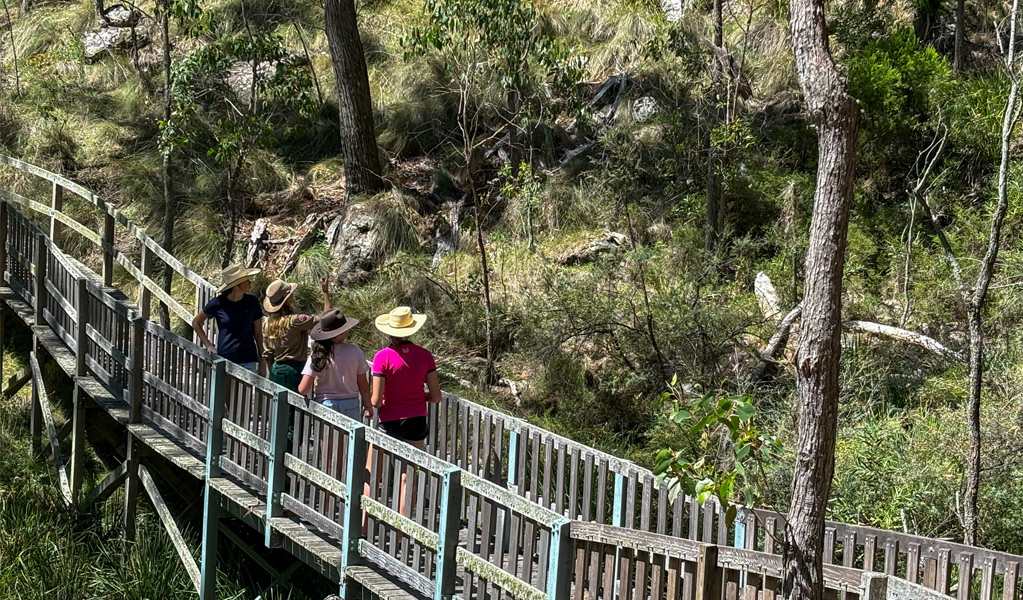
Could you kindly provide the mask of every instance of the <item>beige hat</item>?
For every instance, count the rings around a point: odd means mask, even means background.
[[[298,287],[298,283],[288,283],[281,280],[277,279],[268,286],[263,304],[264,310],[269,313],[274,313],[280,310]]]
[[[239,264],[235,264],[227,267],[223,270],[221,275],[222,283],[216,292],[219,294],[224,292],[245,281],[251,281],[253,277],[259,274],[262,270],[253,268],[246,268]]]
[[[378,330],[388,335],[395,337],[407,337],[413,335],[423,326],[428,316],[424,314],[414,314],[409,307],[402,307],[398,307],[386,314],[380,315],[375,319],[375,324]]]

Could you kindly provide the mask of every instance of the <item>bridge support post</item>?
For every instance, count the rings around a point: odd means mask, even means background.
[[[47,271],[46,267],[48,257],[45,234],[40,233],[35,236],[35,250],[34,254],[35,270],[33,295],[34,313],[34,326],[43,326],[45,322],[44,318],[47,293],[45,284]],[[31,416],[30,418],[31,446],[32,455],[37,455],[41,448],[41,440],[43,417],[39,396],[36,390],[37,385],[33,385]],[[33,335],[32,351],[38,356],[43,356],[42,347],[37,335]]]
[[[215,600],[216,596],[217,556],[219,542],[220,502],[220,494],[210,486],[209,478],[207,478],[204,488],[203,521],[203,530],[201,556],[199,595],[200,600]]]
[[[115,221],[113,215],[108,212],[104,213],[104,224],[102,240],[103,258],[102,272],[103,284],[107,287],[111,287],[113,282],[113,273],[114,255],[116,251],[114,246],[115,238]],[[106,211],[112,210],[108,205]]]
[[[551,525],[551,539],[548,560],[548,576],[546,593],[548,600],[560,600],[569,597],[573,571],[574,545],[570,533],[571,520],[562,516]]]
[[[340,576],[341,585],[339,591],[341,598],[348,598],[347,567],[358,564],[360,556],[358,545],[362,537],[362,515],[361,500],[364,492],[368,446],[366,439],[366,427],[360,423],[353,424],[349,432],[348,449],[346,466],[347,480],[345,490],[345,512],[343,516],[343,536],[341,553]]]
[[[83,476],[85,427],[86,415],[84,394],[79,384],[79,378],[87,376],[86,361],[88,342],[87,331],[89,307],[89,299],[87,287],[87,281],[84,277],[76,278],[76,299],[75,356],[76,360],[73,399],[72,432],[70,483],[73,501],[77,504],[80,500]]]
[[[129,364],[131,376],[128,394],[129,406],[127,452],[126,464],[124,526],[125,538],[130,541],[134,540],[135,532],[137,501],[140,487],[139,464],[139,454],[141,449],[132,431],[131,425],[141,423],[142,387],[142,320],[132,315],[129,346]]]
[[[63,206],[64,187],[54,182],[52,186],[51,203],[51,208],[54,213],[62,212]],[[60,223],[55,216],[55,214],[51,214],[50,219],[49,237],[56,245],[57,241],[57,237],[61,230]]]
[[[221,456],[223,452],[223,422],[226,398],[226,360],[221,358],[214,361],[209,396],[209,424],[207,432],[207,449],[203,512],[203,529],[199,592],[200,600],[214,600],[216,596],[217,555],[219,539],[220,503],[220,494],[211,486],[211,481],[221,475]]]
[[[281,496],[284,486],[286,469],[284,462],[287,445],[287,436],[290,408],[288,401],[288,392],[280,389],[273,398],[270,444],[271,444],[271,454],[269,458],[265,537],[264,542],[267,547],[272,547],[273,529],[271,525],[272,519],[279,517],[283,514]],[[349,481],[352,477],[350,472]]]
[[[6,285],[7,279],[6,273],[7,267],[7,249],[9,236],[8,213],[8,203],[4,200],[0,200],[0,285]]]
[[[125,540],[131,542],[135,540],[136,528],[136,512],[140,486],[139,467],[139,459],[140,447],[129,428],[127,448],[125,487],[124,521],[123,526]]]
[[[456,555],[461,525],[460,517],[462,497],[461,468],[451,466],[443,474],[438,536],[438,547],[436,564],[434,600],[448,600],[453,597],[455,589]]]

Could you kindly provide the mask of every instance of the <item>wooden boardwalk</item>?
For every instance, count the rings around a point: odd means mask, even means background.
[[[338,584],[342,597],[377,597],[569,599],[771,599],[780,594],[782,515],[744,509],[730,526],[717,506],[682,497],[673,502],[649,471],[499,412],[448,394],[430,412],[432,434],[423,452],[271,384],[149,320],[153,305],[161,302],[186,323],[193,313],[175,297],[201,307],[215,288],[169,254],[116,209],[68,179],[1,155],[0,162],[20,173],[18,190],[0,190],[0,302],[34,332],[32,437],[50,440],[66,502],[81,502],[81,465],[88,410],[97,406],[123,428],[128,455],[95,492],[101,499],[119,485],[126,486],[126,531],[132,535],[135,502],[142,489],[150,496],[202,598],[213,598],[221,515],[233,515],[261,534],[265,546],[281,548]],[[1017,580],[1021,557],[907,534],[828,522],[825,537],[825,577],[829,598],[885,598],[868,585],[876,571],[963,600],[1022,599]],[[148,452],[168,460],[204,486],[202,559],[195,563],[162,499],[144,458]],[[63,460],[39,361],[53,360],[75,385],[71,456]],[[81,238],[100,248],[95,264],[85,264],[61,249],[82,247]],[[173,271],[175,298],[165,293],[151,277],[156,268]],[[77,220],[63,210],[66,195],[76,205]],[[286,440],[289,423],[294,427],[294,443]],[[30,199],[47,193],[49,203]]]

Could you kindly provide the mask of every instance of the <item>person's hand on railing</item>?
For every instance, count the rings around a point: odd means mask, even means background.
[[[268,367],[267,363],[265,359],[261,357],[258,364],[257,370],[257,374],[262,377],[266,377],[268,372]]]
[[[216,347],[213,343],[209,342],[205,342],[204,341],[203,346],[206,350],[212,354],[216,355]]]

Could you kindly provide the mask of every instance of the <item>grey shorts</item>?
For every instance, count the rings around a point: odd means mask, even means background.
[[[325,399],[320,403],[324,406],[331,409],[359,422],[362,422],[361,399],[359,396],[350,398],[329,398]]]

